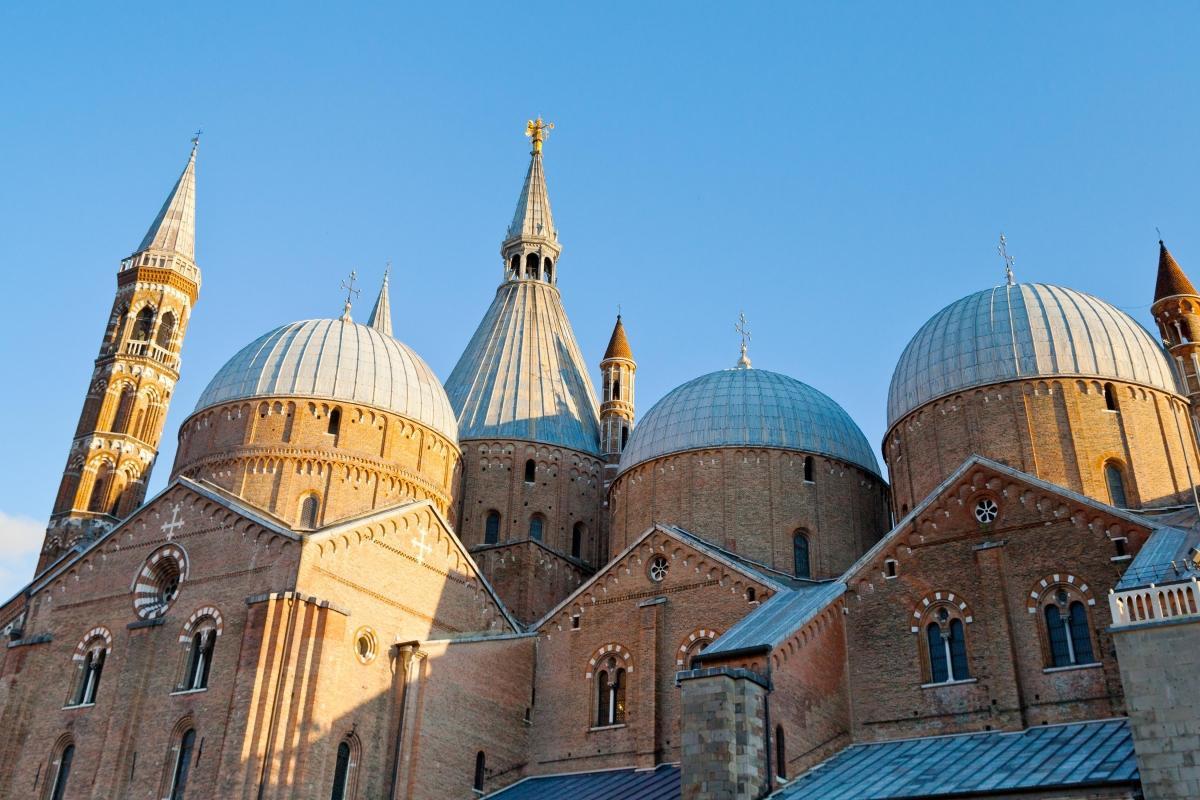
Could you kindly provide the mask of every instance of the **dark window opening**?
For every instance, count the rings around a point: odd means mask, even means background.
[[[793,541],[793,550],[794,576],[801,578],[811,578],[810,552],[810,546],[808,538],[803,531],[798,531],[794,534]]]
[[[775,730],[776,768],[776,774],[779,779],[787,780],[786,757],[786,751],[784,730],[782,726],[778,725]]]
[[[529,534],[531,539],[537,541],[542,541],[544,524],[544,518],[539,514],[535,514],[530,520]]]
[[[515,276],[519,278],[520,262],[520,256],[515,254],[511,257],[509,265],[511,273]]]
[[[571,555],[576,558],[581,558],[582,546],[584,532],[584,526],[582,522],[577,522],[574,526],[572,534]]]
[[[106,649],[93,649],[88,652],[85,657],[79,683],[74,700],[74,705],[86,705],[95,703],[106,658]]]
[[[63,800],[68,781],[75,748],[73,744],[69,744],[63,750],[59,758],[58,767],[55,773],[52,788],[50,795],[51,800]]]
[[[547,282],[552,282],[553,272],[553,262],[548,256],[544,261],[544,280]]]
[[[479,792],[483,792],[486,770],[486,759],[484,751],[479,751],[476,756],[473,788]]]
[[[944,607],[940,612],[938,621],[930,622],[926,629],[930,666],[931,683],[941,683],[966,680],[970,677],[967,663],[964,626],[960,619],[950,619]]]
[[[1105,478],[1112,505],[1121,508],[1127,508],[1127,497],[1125,491],[1121,469],[1115,462],[1108,462],[1104,467]]]
[[[147,341],[150,339],[154,316],[154,309],[149,306],[145,306],[137,313],[131,338],[138,341]]]
[[[496,511],[493,510],[488,512],[485,523],[485,533],[484,542],[487,544],[496,544],[499,540],[501,521],[501,515]]]
[[[1106,409],[1110,411],[1118,411],[1118,408],[1115,389],[1112,383],[1106,383],[1103,390],[1104,394]]]
[[[1127,555],[1126,544],[1126,539],[1122,538],[1113,540],[1116,556],[1121,557]]]
[[[193,749],[195,741],[195,729],[188,729],[183,735],[180,741],[179,750],[175,765],[171,792],[168,800],[183,800],[190,769]]]
[[[896,577],[897,573],[897,562],[893,560],[889,560],[885,562],[885,574],[889,577]]]
[[[628,427],[623,425],[621,433],[621,445],[622,451],[626,446],[628,441],[629,435],[629,431]]]
[[[756,602],[757,598],[756,589],[753,587],[748,587],[746,591],[746,597],[747,601],[752,602]]]
[[[336,408],[329,412],[327,432],[333,435],[337,435],[340,429],[341,415],[341,410]]]
[[[187,676],[184,689],[191,690],[207,689],[213,653],[215,647],[216,631],[214,627],[195,633],[192,639]]]
[[[539,257],[535,254],[531,253],[526,256],[526,273],[525,277],[528,279],[535,279],[538,277]]]
[[[336,757],[331,800],[345,800],[347,792],[351,751],[349,744],[344,741],[339,744]]]
[[[1050,649],[1052,667],[1062,667],[1095,663],[1089,627],[1083,603],[1076,601],[1066,606],[1067,615],[1063,615],[1065,598],[1060,598],[1060,602],[1047,605],[1045,609],[1045,618]]]
[[[812,456],[806,456],[804,462],[804,480],[807,482],[814,482],[814,460]]]
[[[318,520],[320,502],[318,497],[314,495],[307,495],[302,502],[300,518],[300,528],[312,529],[316,528]]]
[[[611,659],[606,663],[606,668],[597,673],[597,689],[598,693],[597,704],[597,726],[605,726],[625,723],[625,669],[617,667],[615,660]]]
[[[534,483],[536,479],[536,462],[532,459],[530,459],[525,462],[524,473],[524,481],[527,483]]]
[[[169,310],[161,316],[161,318],[155,340],[157,346],[164,349],[169,349],[174,334],[175,324],[175,317]]]
[[[610,400],[621,400],[621,393],[620,378],[613,380]]]

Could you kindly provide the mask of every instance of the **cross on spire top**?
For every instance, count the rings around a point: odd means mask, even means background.
[[[740,369],[747,369],[751,367],[751,362],[747,355],[748,349],[748,344],[751,339],[751,333],[744,312],[740,311],[737,323],[734,326],[741,339],[740,352],[740,357],[736,366]]]
[[[350,314],[353,296],[359,295],[362,291],[353,287],[357,277],[356,271],[352,270],[348,277],[341,282],[341,288],[346,290],[347,294],[341,321],[346,322],[352,322]]]
[[[1016,259],[1010,255],[1007,251],[1005,234],[1001,233],[997,250],[999,254],[1005,262],[1006,282],[1009,286],[1015,285],[1015,279],[1013,269],[1013,265]]]

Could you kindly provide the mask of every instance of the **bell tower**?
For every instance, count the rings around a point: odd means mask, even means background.
[[[618,315],[608,346],[600,365],[602,380],[602,392],[600,410],[600,432],[601,450],[611,468],[616,466],[632,431],[634,423],[634,380],[637,367],[627,338],[620,314]]]
[[[1158,326],[1161,338],[1171,357],[1182,391],[1191,400],[1193,420],[1200,411],[1200,295],[1160,239],[1159,264],[1154,299],[1151,312]]]
[[[49,522],[37,570],[39,574],[73,548],[91,541],[142,504],[172,395],[179,376],[181,345],[202,280],[195,259],[195,165],[198,141],[196,136],[185,168],[136,251],[120,263],[115,296]]]

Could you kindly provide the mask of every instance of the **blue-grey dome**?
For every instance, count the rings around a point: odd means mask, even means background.
[[[1042,284],[1020,284],[985,289],[954,302],[936,314],[920,329],[902,353],[891,381],[888,400],[888,428],[914,409],[930,401],[966,389],[1002,382],[1040,376],[1082,376],[1125,381],[1145,385],[1170,393],[1178,393],[1174,374],[1160,344],[1130,316],[1097,298],[1068,288]]]
[[[879,476],[878,463],[862,431],[835,401],[807,384],[781,374],[759,369],[730,369],[710,373],[687,382],[668,393],[636,425],[620,460],[620,473],[660,456],[689,450],[744,446],[777,448],[824,455],[855,465]]]
[[[264,334],[233,356],[216,374],[198,400],[197,411],[237,399],[273,396],[300,396],[336,400],[377,407],[422,424],[457,443],[457,421],[441,383],[426,363],[408,346],[372,327],[339,320],[320,319],[289,323]]]

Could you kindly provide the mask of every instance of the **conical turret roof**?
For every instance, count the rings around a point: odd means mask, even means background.
[[[194,141],[189,159],[181,175],[143,239],[136,252],[153,249],[175,252],[194,262],[195,258],[195,167],[197,146]]]
[[[633,356],[620,315],[618,315],[610,340],[602,360],[617,359],[622,359],[633,361]]]
[[[1158,270],[1155,293],[1154,297],[1155,301],[1174,295],[1196,295],[1198,292],[1160,239],[1160,249]]]
[[[550,205],[544,172],[541,151],[537,150],[531,154],[531,160],[512,220],[507,232],[506,241],[521,239],[545,239],[553,242],[558,240]]]
[[[368,321],[368,325],[387,336],[392,336],[393,334],[388,287],[389,280],[388,271],[385,271],[380,291]]]

